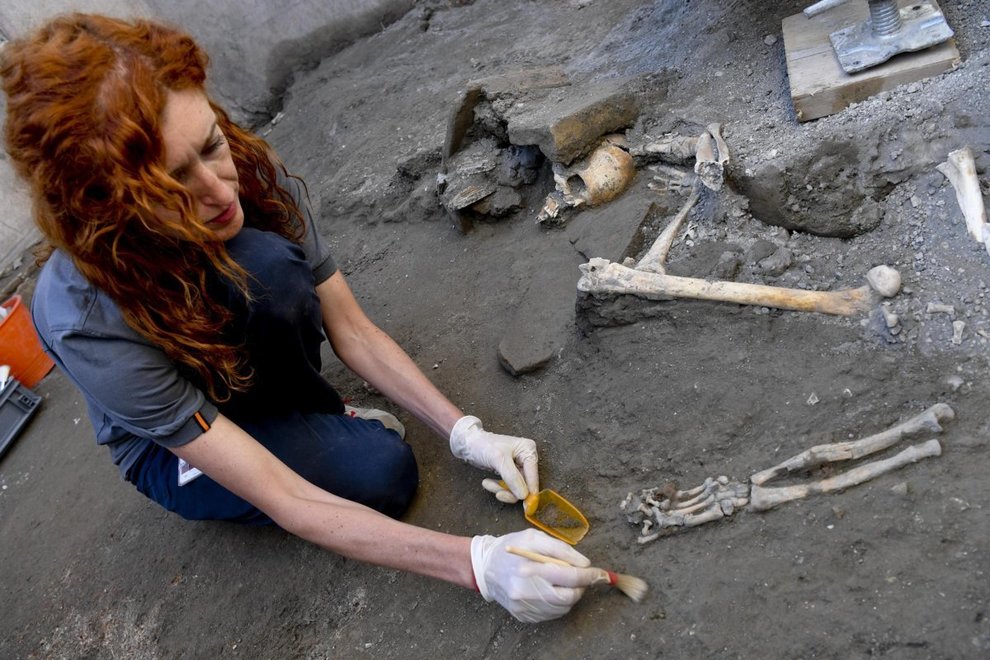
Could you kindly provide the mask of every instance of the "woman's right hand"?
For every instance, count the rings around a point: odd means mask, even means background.
[[[520,621],[533,623],[557,618],[566,614],[581,597],[586,587],[599,582],[608,582],[608,574],[601,569],[591,568],[588,559],[565,543],[535,529],[531,529],[502,536],[477,536],[472,539],[471,548],[472,568],[480,592],[487,601],[495,600]],[[533,561],[513,554],[505,549],[510,546],[566,561],[571,567]]]

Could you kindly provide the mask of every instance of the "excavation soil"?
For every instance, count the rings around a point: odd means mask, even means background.
[[[888,91],[825,119],[799,125],[791,105],[780,24],[806,2],[487,1],[422,3],[399,21],[295,76],[278,122],[261,129],[318,200],[321,227],[353,289],[372,318],[399,342],[437,385],[489,429],[534,437],[540,450],[542,483],[573,501],[590,519],[591,531],[578,547],[596,564],[647,579],[651,592],[639,605],[606,588],[591,589],[567,617],[541,625],[523,625],[469,590],[340,558],[278,530],[184,521],[155,507],[118,478],[104,451],[94,445],[81,398],[57,372],[38,385],[44,407],[0,465],[3,602],[1,657],[497,658],[710,657],[985,657],[990,654],[987,359],[989,255],[968,236],[953,191],[935,167],[951,150],[971,144],[985,185],[990,164],[990,7],[983,1],[943,2],[963,60],[957,70]],[[575,214],[559,227],[537,226],[538,203],[462,234],[437,202],[436,183],[448,117],[469,80],[551,65],[564,67],[574,93],[626,76],[642,107],[630,137],[696,133],[710,122],[722,122],[733,159],[723,191],[705,193],[668,258],[672,273],[827,290],[860,286],[868,269],[883,262],[901,271],[905,289],[888,304],[900,321],[894,335],[878,311],[850,318],[694,301],[588,300],[575,295],[580,265],[593,256],[617,260],[643,251],[680,204],[677,194],[650,189],[653,172],[642,162],[632,189],[608,206]],[[940,437],[944,453],[842,493],[817,496],[763,513],[746,512],[645,544],[618,506],[628,493],[674,481],[686,489],[719,474],[742,480],[814,444],[859,437],[882,430],[941,400],[957,412]],[[499,504],[479,486],[484,474],[451,458],[444,440],[398,410],[419,461],[423,485],[407,522],[456,535],[501,534],[523,528],[522,508]],[[511,340],[514,346],[549,347],[547,364],[520,377],[502,367],[498,347]],[[326,373],[344,394],[365,405],[391,407],[327,352]],[[927,312],[929,302],[954,306],[954,315]],[[953,321],[965,321],[960,344],[952,343]]]

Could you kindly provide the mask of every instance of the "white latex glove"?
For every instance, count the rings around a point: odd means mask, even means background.
[[[465,416],[456,422],[450,434],[450,447],[454,456],[476,467],[497,472],[508,487],[510,492],[497,495],[499,500],[510,504],[525,499],[530,492],[535,493],[539,488],[537,452],[535,442],[531,439],[491,433],[483,429],[481,421],[477,417]]]
[[[605,570],[587,567],[591,564],[588,559],[565,543],[534,528],[498,537],[488,536],[476,536],[472,539],[471,552],[473,572],[481,595],[488,601],[495,600],[521,622],[533,623],[557,618],[566,614],[581,597],[586,587],[599,582],[608,582],[609,578]],[[532,561],[506,551],[506,546],[513,546],[563,560],[574,566],[568,567]]]

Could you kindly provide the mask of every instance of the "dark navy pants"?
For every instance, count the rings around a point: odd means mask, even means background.
[[[386,428],[379,422],[341,415],[296,413],[267,419],[256,423],[241,423],[243,428],[304,479],[336,495],[368,506],[396,518],[409,507],[418,485],[418,471],[411,449],[396,432]],[[178,485],[176,456],[163,447],[153,444],[135,467],[135,486],[143,493],[169,510],[191,520],[215,519],[255,524],[270,524],[271,520],[254,506],[225,489],[205,474],[182,486]]]
[[[235,314],[229,328],[230,338],[243,346],[253,370],[253,385],[247,393],[234,393],[229,401],[218,404],[219,409],[300,476],[329,492],[398,518],[410,505],[418,483],[418,470],[410,447],[393,431],[385,428],[380,422],[346,416],[339,396],[320,374],[320,345],[324,339],[320,306],[309,264],[299,247],[274,234],[246,228],[226,244],[230,254],[249,274],[251,300],[245,299],[239,290],[217,279],[213,296]],[[268,516],[204,475],[180,487],[177,480],[177,458],[165,448],[153,444],[129,472],[128,479],[146,496],[185,518],[226,520],[255,524],[270,524]]]

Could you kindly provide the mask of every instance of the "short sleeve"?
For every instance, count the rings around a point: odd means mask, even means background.
[[[215,421],[218,411],[202,392],[183,377],[161,350],[142,342],[120,337],[94,336],[79,332],[55,333],[57,345],[54,351],[61,366],[83,393],[92,409],[94,424],[98,439],[103,442],[114,441],[123,432],[151,440],[166,447],[181,446],[195,439]]]
[[[208,425],[213,423],[218,413],[216,408],[195,385],[185,378],[163,351],[146,340],[126,324],[118,307],[103,293],[86,281],[66,255],[57,249],[38,277],[31,310],[35,328],[45,348],[85,397],[98,443],[110,445],[140,438],[171,447],[183,445],[198,437],[205,429],[196,414]]]
[[[319,234],[308,197],[300,180],[293,177],[286,177],[279,171],[278,183],[290,193],[303,215],[306,227],[305,235],[301,246],[309,263],[314,276],[315,283],[319,284],[330,278],[338,269],[330,251],[329,247]]]

